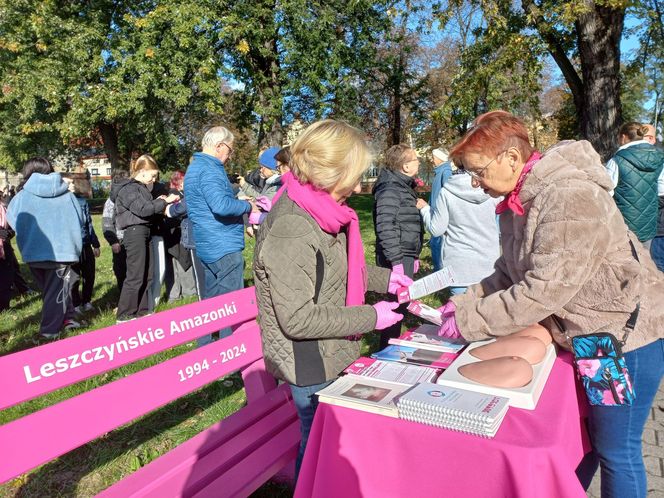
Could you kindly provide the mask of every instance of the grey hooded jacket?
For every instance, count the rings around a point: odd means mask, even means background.
[[[493,273],[494,264],[500,254],[499,235],[495,211],[496,206],[501,199],[493,199],[481,189],[471,187],[471,176],[460,172],[451,176],[439,192],[433,209],[426,205],[420,212],[426,229],[434,236],[445,236],[441,258],[444,267],[450,267],[461,284],[474,284]]]

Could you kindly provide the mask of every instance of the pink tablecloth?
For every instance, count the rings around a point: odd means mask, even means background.
[[[569,498],[586,496],[575,475],[575,470],[588,446],[587,437],[580,413],[570,354],[562,353],[556,361],[536,409],[532,411],[511,408],[495,438],[487,439],[341,407],[321,403],[316,413],[295,494],[296,498],[321,497],[480,497]]]

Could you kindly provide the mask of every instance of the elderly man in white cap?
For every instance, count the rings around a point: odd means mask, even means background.
[[[443,185],[452,174],[451,162],[448,161],[448,153],[445,149],[437,148],[432,151],[434,167],[434,177],[432,182],[431,191],[429,202],[432,210],[435,209],[435,202]],[[430,246],[432,257],[434,271],[439,271],[442,267],[441,252],[442,244],[442,237],[432,237],[430,241]]]

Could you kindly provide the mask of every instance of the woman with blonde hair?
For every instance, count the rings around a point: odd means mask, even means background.
[[[314,394],[336,378],[340,372],[360,355],[359,335],[388,327],[401,319],[402,315],[392,312],[399,304],[383,301],[371,306],[365,304],[364,298],[366,290],[395,293],[399,286],[412,283],[409,278],[386,269],[366,265],[357,215],[345,202],[350,195],[359,192],[361,176],[369,168],[372,157],[361,131],[347,124],[332,120],[325,120],[313,124],[305,130],[291,147],[290,173],[283,175],[283,187],[275,197],[272,208],[258,234],[254,257],[255,282],[265,362],[269,373],[289,384],[300,420],[302,437],[296,467],[297,475],[317,404]]]
[[[154,200],[151,193],[154,182],[158,179],[159,171],[156,162],[150,155],[144,154],[134,161],[131,166],[131,177],[122,181],[111,197],[116,209],[116,228],[124,231],[122,243],[126,251],[127,270],[118,305],[117,314],[118,322],[130,320],[149,313],[148,294],[152,277],[152,260],[150,240],[150,230],[154,215],[163,213],[167,205],[180,198],[176,195],[160,196]]]

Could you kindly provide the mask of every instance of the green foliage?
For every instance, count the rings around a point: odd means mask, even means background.
[[[430,129],[439,129],[443,132],[428,132],[440,141],[450,143],[466,130],[469,123],[479,114],[494,109],[501,108],[523,116],[538,116],[540,83],[544,46],[538,37],[531,32],[525,32],[525,18],[511,9],[510,5],[502,2],[477,2],[482,8],[477,8],[474,2],[452,2],[436,5],[435,14],[443,28],[459,30],[458,36],[446,42],[455,48],[448,55],[453,61],[448,73],[453,74],[446,86],[446,94],[438,102],[432,114]]]
[[[562,140],[579,139],[578,127],[578,120],[572,96],[570,92],[565,92],[563,97],[562,104],[554,116],[558,123],[558,139]]]
[[[659,0],[644,0],[634,4],[633,14],[642,20],[635,30],[639,40],[639,46],[632,62],[627,65],[625,72],[626,83],[632,91],[636,100],[633,104],[636,108],[630,111],[630,120],[639,115],[639,119],[652,123],[662,123],[664,115],[664,6]],[[644,95],[649,102],[640,101]]]
[[[649,119],[645,111],[645,107],[647,96],[647,89],[649,85],[647,74],[642,71],[639,64],[631,64],[622,68],[621,91],[621,99],[623,111],[623,119],[625,122],[634,121],[643,121]]]
[[[219,8],[218,2],[162,0],[158,2],[97,0],[64,2],[23,0],[19,2],[3,2],[0,18],[0,43],[4,48],[0,70],[4,91],[0,99],[1,130],[0,137],[0,164],[9,166],[43,148],[88,145],[102,140],[113,161],[115,152],[124,164],[134,151],[149,151],[161,160],[180,146],[178,128],[188,120],[222,112],[221,85],[212,37],[215,27],[215,10]]]

